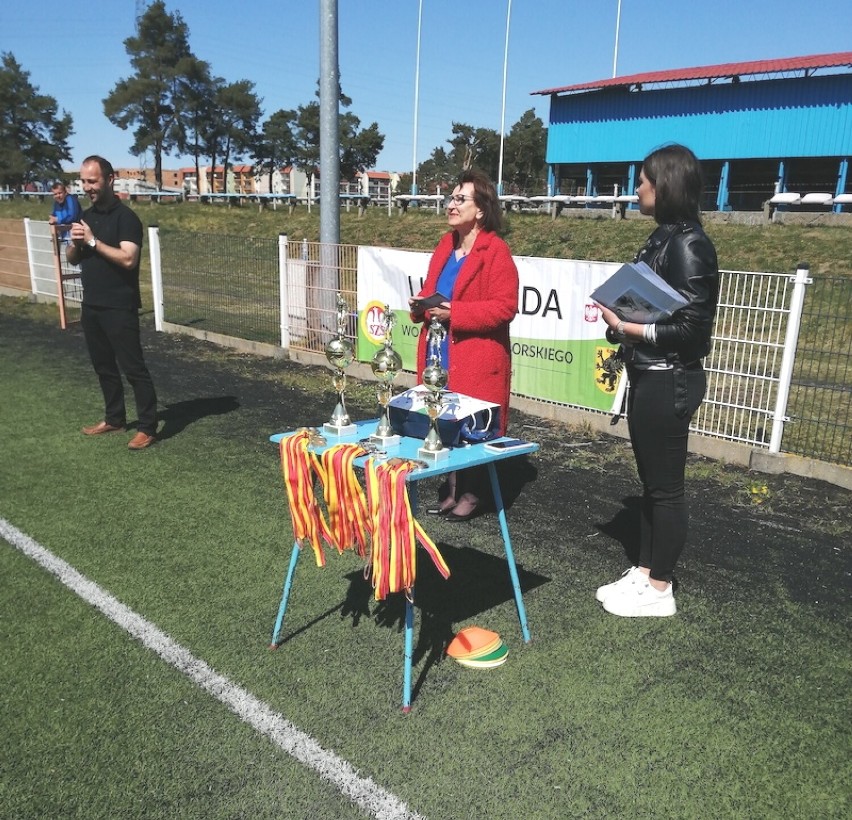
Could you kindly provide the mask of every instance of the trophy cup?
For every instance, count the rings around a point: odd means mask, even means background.
[[[388,403],[392,395],[392,383],[402,366],[401,356],[392,348],[392,329],[395,322],[395,316],[386,303],[384,307],[383,336],[383,347],[378,350],[373,357],[371,364],[371,368],[379,383],[377,390],[377,400],[382,409],[381,416],[375,432],[370,436],[370,440],[386,448],[400,444],[401,437],[394,432],[389,420]]]
[[[328,342],[325,347],[325,354],[328,361],[335,369],[332,379],[332,383],[337,393],[337,402],[330,419],[323,427],[324,432],[331,435],[342,436],[354,433],[357,429],[356,425],[352,423],[345,405],[346,376],[344,370],[350,365],[354,358],[354,352],[353,345],[344,335],[348,306],[339,292],[337,298],[337,335]]]
[[[438,418],[441,412],[443,403],[442,392],[447,385],[448,373],[441,363],[441,344],[446,335],[446,329],[437,319],[433,318],[428,331],[428,363],[422,374],[423,385],[427,388],[426,404],[427,412],[430,421],[429,430],[422,445],[418,450],[418,457],[439,461],[449,456],[449,449],[444,447],[438,428]]]

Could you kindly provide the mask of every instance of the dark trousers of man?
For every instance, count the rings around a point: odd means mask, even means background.
[[[141,345],[138,311],[134,310],[83,305],[81,321],[91,361],[99,380],[105,403],[104,421],[115,426],[125,425],[127,419],[122,374],[126,377],[134,392],[138,421],[138,431],[154,436],[157,428],[157,398],[152,379],[146,366]]]
[[[688,511],[685,496],[685,471],[689,425],[706,392],[706,377],[703,369],[699,364],[681,371],[680,378],[685,379],[686,392],[685,405],[680,414],[676,408],[675,370],[641,370],[630,367],[630,384],[628,418],[631,441],[643,490],[640,524],[640,542],[639,565],[650,569],[651,578],[671,582],[675,566],[685,544],[688,525]]]

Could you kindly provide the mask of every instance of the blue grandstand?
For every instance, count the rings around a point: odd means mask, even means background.
[[[547,148],[550,194],[577,198],[580,205],[588,197],[633,194],[643,156],[663,144],[676,141],[690,146],[703,162],[707,187],[704,211],[761,210],[770,202],[777,206],[828,211],[852,208],[852,175],[848,172],[852,149],[852,52],[837,53],[652,72],[531,92],[551,97]]]

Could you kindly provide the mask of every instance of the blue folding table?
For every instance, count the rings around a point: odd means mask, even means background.
[[[408,474],[409,496],[413,512],[417,510],[416,481],[479,465],[487,466],[503,541],[523,638],[526,643],[530,641],[527,619],[495,464],[499,461],[532,453],[539,449],[539,444],[531,443],[498,452],[487,449],[481,444],[450,448],[449,455],[438,461],[425,460],[428,465],[414,470]],[[413,656],[413,589],[406,598],[404,650],[403,711],[409,712],[411,704],[411,676]],[[301,550],[298,544],[294,544],[272,635],[271,647],[277,647],[296,567]],[[355,433],[343,436],[325,435],[327,445],[311,447],[317,454],[334,445],[344,443],[355,444],[375,433],[378,419],[357,422]],[[417,453],[423,442],[420,438],[402,437],[399,444],[387,449],[387,457],[424,461]],[[271,434],[270,440],[277,444],[292,432]],[[355,466],[363,468],[372,453],[355,459]]]

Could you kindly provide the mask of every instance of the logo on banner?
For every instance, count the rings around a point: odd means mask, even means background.
[[[585,304],[584,315],[584,321],[588,323],[593,323],[597,322],[600,316],[600,309],[598,305],[590,302]]]
[[[622,360],[616,356],[616,349],[598,346],[596,350],[595,371],[595,383],[598,389],[607,394],[615,394],[618,380],[624,365]]]
[[[360,319],[361,329],[365,337],[373,344],[380,345],[384,343],[384,303],[375,300],[367,303],[361,313]]]

